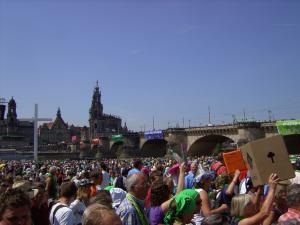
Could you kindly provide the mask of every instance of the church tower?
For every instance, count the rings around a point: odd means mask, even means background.
[[[101,126],[100,121],[103,116],[103,106],[101,102],[101,93],[99,89],[98,80],[94,89],[92,100],[92,103],[89,112],[89,116],[90,134],[90,138],[96,138],[97,134],[98,133],[99,133],[102,131],[102,127]]]
[[[13,100],[13,96],[10,101],[8,103],[7,121],[7,135],[16,133],[18,125],[16,109],[16,103],[14,99]]]

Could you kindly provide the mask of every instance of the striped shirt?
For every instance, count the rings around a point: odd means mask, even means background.
[[[123,225],[139,225],[141,224],[139,219],[138,214],[134,207],[129,201],[126,197],[121,203],[116,212],[120,217]],[[137,204],[138,204],[142,207],[140,208],[144,208],[144,204],[139,200],[133,196],[132,196],[135,201],[136,199]]]

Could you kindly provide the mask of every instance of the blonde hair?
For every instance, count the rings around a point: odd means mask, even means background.
[[[235,195],[232,199],[231,204],[231,214],[232,216],[236,216],[243,217],[244,215],[244,210],[246,205],[252,200],[252,196],[248,194],[244,194],[236,196]]]

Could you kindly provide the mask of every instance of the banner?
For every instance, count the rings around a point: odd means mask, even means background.
[[[279,134],[284,135],[296,134],[300,134],[300,120],[286,120],[282,121],[276,121],[276,124]]]
[[[147,140],[158,139],[164,139],[162,130],[154,130],[150,131],[146,131],[144,134],[144,138]]]
[[[122,142],[123,140],[123,136],[121,135],[112,135],[111,141],[112,140],[114,142]]]

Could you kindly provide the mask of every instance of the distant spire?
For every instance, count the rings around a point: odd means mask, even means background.
[[[57,112],[57,117],[61,117],[61,111],[59,106]]]
[[[96,88],[99,88],[98,79],[96,82]]]

